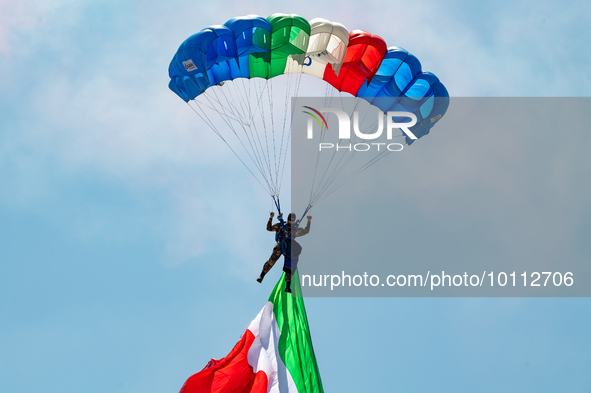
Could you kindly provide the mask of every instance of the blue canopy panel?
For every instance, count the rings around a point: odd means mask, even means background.
[[[244,17],[237,17],[229,20],[223,25],[233,31],[237,53],[237,63],[230,63],[232,75],[238,75],[237,77],[249,78],[250,74],[249,69],[249,56],[252,54],[270,52],[271,36],[271,27],[267,19],[257,15],[249,15]]]
[[[433,103],[434,102],[428,99],[434,95],[432,91],[431,86],[439,81],[437,77],[433,74],[428,72],[422,72],[416,76],[401,95],[393,107],[390,108],[389,111],[405,111],[414,113],[417,116],[418,122],[422,121],[424,113],[430,113]],[[420,109],[424,106],[422,114]]]
[[[408,84],[417,74],[421,72],[421,65],[416,57],[408,53],[405,49],[393,46],[389,48],[376,74],[369,84],[365,83],[360,90],[357,95],[364,98],[373,105],[377,106],[385,112],[395,104],[396,100],[401,94]]]
[[[386,84],[391,80],[403,61],[408,56],[408,52],[406,50],[394,46],[389,48],[382,61],[381,65],[369,84],[367,82],[363,84],[357,93],[357,96],[367,99],[371,104],[371,99],[375,98]]]
[[[171,78],[171,79],[169,83],[169,88],[181,98],[186,102],[190,101],[190,100],[195,97],[191,97],[191,95],[187,90],[183,82],[183,77],[176,75]]]
[[[423,72],[416,77],[408,87],[399,101],[390,111],[405,111],[413,113],[417,116],[417,124],[410,129],[418,139],[428,134],[430,130],[444,115],[449,105],[449,94],[444,86],[434,74],[427,72]],[[406,140],[409,145],[415,141],[407,137]]]
[[[210,83],[212,86],[224,81],[233,79],[240,76],[237,71],[233,76],[231,68],[238,71],[236,46],[234,34],[230,29],[224,26],[211,26],[202,30],[202,39],[209,43],[206,54],[206,67]]]
[[[169,66],[169,75],[171,79],[169,86],[173,92],[180,96],[183,100],[187,101],[193,99],[204,91],[211,85],[207,71],[206,56],[209,46],[216,37],[205,29],[190,37],[181,44]]]
[[[193,75],[178,76],[178,75],[172,77],[169,83],[169,88],[185,101],[187,102],[195,98],[206,90],[209,86],[209,82],[206,75],[200,73]]]

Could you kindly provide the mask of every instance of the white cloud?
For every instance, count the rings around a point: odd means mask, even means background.
[[[39,8],[36,1],[30,1],[26,0],[22,1],[0,0],[0,55],[9,56],[14,49],[12,43],[23,30],[30,30],[43,21],[44,11]]]

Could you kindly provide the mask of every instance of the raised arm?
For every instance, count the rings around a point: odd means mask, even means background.
[[[305,228],[298,228],[294,237],[298,237],[303,236],[309,233],[311,224],[311,220],[312,218],[311,216],[307,216],[307,224]]]
[[[274,232],[278,232],[280,229],[280,224],[278,224],[272,225],[272,221],[274,216],[274,212],[270,212],[270,217],[267,223],[267,231]]]

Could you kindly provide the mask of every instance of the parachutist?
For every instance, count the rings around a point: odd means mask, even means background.
[[[299,220],[296,224],[296,217],[295,213],[289,213],[287,224],[283,220],[280,213],[279,218],[280,222],[273,225],[272,221],[274,217],[274,212],[270,212],[270,217],[267,223],[267,231],[276,232],[275,238],[276,242],[269,260],[265,262],[260,275],[257,280],[260,284],[268,272],[282,255],[284,255],[284,265],[283,269],[286,273],[286,292],[291,292],[291,280],[292,272],[296,270],[299,257],[301,253],[302,249],[301,245],[294,240],[297,237],[303,236],[309,233],[311,224],[312,216],[307,216],[308,221],[305,228],[299,228]]]

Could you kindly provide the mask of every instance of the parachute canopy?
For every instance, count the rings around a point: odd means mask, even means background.
[[[434,74],[422,71],[420,61],[405,50],[396,46],[388,47],[382,38],[362,30],[347,31],[344,25],[321,18],[312,19],[309,23],[304,17],[293,14],[274,14],[265,19],[256,15],[232,18],[222,26],[210,26],[193,35],[181,44],[169,66],[170,88],[185,101],[192,100],[210,87],[227,80],[258,77],[268,79],[282,74],[300,72],[314,76],[329,83],[337,89],[365,99],[386,111],[397,105],[416,114],[420,123],[427,119],[431,127],[445,114],[449,101],[449,96],[445,88]],[[391,98],[401,98],[397,102]]]
[[[169,66],[170,89],[187,103],[194,103],[193,108],[203,119],[226,143],[261,184],[265,183],[270,195],[278,195],[289,142],[288,118],[290,110],[289,104],[291,97],[297,96],[302,75],[309,75],[328,88],[333,88],[341,94],[349,94],[364,100],[383,111],[410,112],[416,116],[418,122],[409,129],[418,138],[428,134],[431,129],[444,115],[449,105],[449,95],[445,87],[433,73],[423,71],[419,60],[403,48],[388,45],[380,36],[361,30],[349,30],[340,23],[321,18],[308,20],[299,15],[278,13],[265,18],[253,15],[232,18],[222,25],[209,26],[188,38],[180,45]],[[205,114],[205,109],[213,110],[223,118],[225,125],[220,128]],[[279,88],[284,95],[283,99],[278,99],[272,83],[276,79],[283,79]],[[229,136],[224,136],[222,128],[231,130],[230,137],[238,140],[238,144],[231,145]],[[406,144],[410,145],[414,140],[403,135]],[[230,81],[233,87],[221,86]]]

